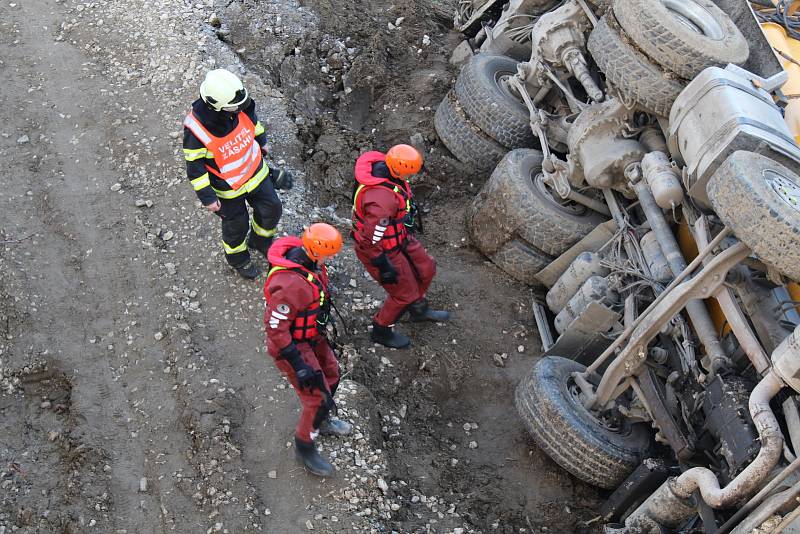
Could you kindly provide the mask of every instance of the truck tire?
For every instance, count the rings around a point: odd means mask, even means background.
[[[533,146],[534,138],[530,125],[530,114],[524,103],[516,97],[500,82],[503,77],[512,76],[516,73],[518,61],[508,57],[482,54],[477,54],[462,68],[455,85],[455,94],[465,113],[478,128],[509,149]]]
[[[487,173],[491,171],[502,158],[507,151],[504,147],[478,129],[465,115],[452,90],[451,90],[443,100],[437,109],[434,119],[434,125],[438,135],[444,144],[458,160],[472,167],[477,171]]]
[[[510,152],[502,159],[481,191],[475,198],[467,210],[467,224],[473,243],[485,254],[491,258],[508,241],[519,238],[547,256],[558,256],[586,235],[599,224],[606,220],[603,216],[579,204],[558,202],[541,180],[542,153],[532,149],[517,149]]]
[[[543,269],[555,259],[547,255],[521,239],[517,238],[506,242],[493,254],[489,258],[496,266],[516,280],[530,286],[541,286],[540,282],[535,278],[535,274]]]
[[[664,71],[631,45],[623,35],[612,13],[608,12],[598,23],[590,35],[587,46],[598,66],[605,75],[607,80],[620,92],[624,99],[637,103],[645,111],[664,117],[668,116],[673,103],[685,86],[684,82]]]
[[[762,260],[793,280],[800,281],[800,177],[782,165],[762,155],[745,151],[736,151],[716,171],[708,182],[706,190],[712,205],[720,218],[742,242],[752,249]]]
[[[603,423],[584,407],[575,393],[576,389],[571,377],[573,373],[585,371],[585,366],[575,361],[557,356],[548,356],[539,360],[528,375],[516,387],[515,404],[525,426],[538,446],[555,462],[574,476],[590,484],[601,488],[612,489],[618,487],[639,464],[649,451],[651,444],[651,434],[644,424],[625,425],[619,428]]]
[[[741,64],[747,61],[749,54],[748,42],[731,18],[710,0],[614,0],[613,12],[621,28],[642,51],[657,63],[687,80],[691,80],[707,67],[716,66],[723,67],[729,63]]]

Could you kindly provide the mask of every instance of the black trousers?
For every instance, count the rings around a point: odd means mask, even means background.
[[[282,214],[282,204],[274,188],[271,177],[267,177],[252,191],[232,199],[220,199],[221,207],[218,213],[222,220],[222,236],[227,262],[234,267],[244,266],[250,259],[248,247],[256,250],[266,255],[269,248],[277,231],[277,225]],[[248,213],[247,204],[251,206],[253,212],[251,220]]]

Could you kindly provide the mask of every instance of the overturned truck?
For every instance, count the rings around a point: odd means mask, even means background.
[[[555,462],[578,478],[609,491],[602,512],[607,532],[747,532],[766,524],[764,532],[781,532],[800,515],[800,410],[800,284],[800,161],[795,94],[788,93],[800,80],[793,75],[800,65],[792,56],[790,14],[764,0],[752,4],[741,0],[512,0],[508,2],[461,0],[455,23],[474,52],[436,112],[435,125],[441,140],[457,159],[491,175],[467,211],[467,225],[474,245],[509,275],[544,290],[533,311],[546,352],[517,387],[516,406],[533,439]]]

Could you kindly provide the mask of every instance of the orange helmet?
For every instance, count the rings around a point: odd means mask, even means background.
[[[332,256],[336,254],[341,250],[343,242],[341,234],[337,229],[330,225],[325,223],[315,223],[306,228],[302,236],[303,247],[311,259],[317,261],[322,258]]]
[[[392,175],[397,178],[406,178],[420,172],[423,165],[423,160],[422,156],[418,150],[410,145],[402,144],[394,146],[387,152],[385,161]]]

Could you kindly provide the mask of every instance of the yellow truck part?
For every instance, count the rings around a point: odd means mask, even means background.
[[[788,97],[788,104],[785,110],[785,120],[796,142],[800,143],[800,42],[788,36],[784,27],[778,24],[770,22],[761,23],[763,31],[771,46],[775,49],[782,64],[788,75],[788,80],[782,87],[782,91]],[[794,2],[790,9],[790,13],[800,7],[800,2]]]

